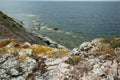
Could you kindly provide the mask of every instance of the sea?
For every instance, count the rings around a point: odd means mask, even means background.
[[[53,40],[71,49],[75,47],[80,45],[81,43],[86,41],[90,41],[95,38],[109,38],[114,36],[116,37],[120,37],[120,2],[118,1],[60,1],[36,1],[1,1],[0,4],[0,10],[15,19],[18,20],[23,23],[26,28],[31,29],[29,28],[33,28],[37,29],[37,27],[42,25],[43,30],[38,30],[38,33],[43,34],[41,35],[47,36]],[[56,28],[58,30],[53,30],[52,28]]]

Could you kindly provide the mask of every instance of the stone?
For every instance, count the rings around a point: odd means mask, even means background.
[[[19,56],[27,55],[31,55],[33,51],[30,49],[25,49],[21,50],[19,53],[18,52]]]
[[[2,77],[6,77],[6,73],[5,75],[6,70],[2,69],[0,69],[0,80]]]
[[[13,41],[5,45],[4,48],[7,48],[8,50],[6,52],[0,53],[0,80],[119,80],[120,78],[120,67],[119,56],[118,52],[114,54],[111,54],[115,57],[111,59],[105,59],[105,56],[108,55],[104,53],[96,56],[94,54],[95,51],[101,47],[98,47],[99,39],[97,39],[90,42],[86,42],[75,48],[72,51],[68,50],[70,51],[69,54],[61,56],[62,57],[53,57],[55,54],[60,53],[58,54],[63,54],[62,49],[53,48],[41,45],[35,44],[32,45],[26,42],[24,43],[20,43]],[[67,60],[71,57],[73,57],[80,58],[80,59],[77,64],[73,65],[66,63],[66,59]],[[52,53],[48,53],[48,55],[52,54],[52,57],[47,57],[47,55],[45,53],[49,52],[49,50],[53,52]],[[59,45],[55,43],[56,47],[57,46]],[[15,56],[12,54],[16,53],[16,55]],[[4,49],[3,48],[2,46],[0,49]],[[16,43],[17,43],[17,47],[16,44]],[[69,49],[64,49],[67,50]],[[119,49],[114,49],[117,50]]]
[[[18,62],[16,59],[17,58],[7,58],[7,60],[2,64],[0,66],[1,67],[5,69],[12,68],[15,66],[17,66]]]
[[[80,50],[84,51],[85,49],[85,51],[91,48],[92,46],[90,42],[85,42],[83,43],[79,46]]]
[[[37,65],[36,60],[35,60],[31,58],[30,58],[26,60],[24,60],[19,63],[20,67],[22,67],[23,71],[26,72],[31,71],[29,70],[35,69],[33,68]]]
[[[114,60],[112,65],[111,66],[111,71],[113,76],[117,76],[117,72],[118,66],[117,62]]]
[[[10,74],[13,75],[18,75],[19,73],[16,69],[12,68],[11,70],[10,68]]]
[[[57,27],[53,27],[53,29],[57,31],[59,29]]]
[[[79,53],[78,48],[74,48],[72,51],[72,53],[76,55],[80,54],[80,51]]]
[[[104,74],[104,73],[101,68],[95,68],[92,70],[95,75],[100,76]]]

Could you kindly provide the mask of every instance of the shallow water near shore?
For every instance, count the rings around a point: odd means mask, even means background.
[[[119,0],[118,2],[111,1],[111,2],[88,2],[40,2],[33,1],[31,2],[24,2],[20,1],[22,2],[10,2],[9,5],[0,3],[0,9],[2,10],[14,18],[15,18],[23,22],[27,28],[32,28],[33,26],[36,30],[37,28],[37,27],[41,25],[41,21],[43,26],[41,31],[37,31],[38,33],[42,33],[43,35],[47,36],[63,45],[64,45],[70,48],[73,48],[77,46],[84,41],[88,41],[94,39],[92,38],[96,38],[105,37],[105,38],[113,36],[120,37],[120,15],[120,4]],[[56,28],[58,28],[58,30],[53,30],[54,26]],[[46,27],[47,29],[44,28]]]
[[[83,41],[82,42],[83,38],[82,36],[77,36],[75,33],[71,32],[67,32],[63,30],[58,28],[55,26],[50,26],[46,24],[45,24],[40,20],[41,19],[36,16],[37,15],[25,14],[13,14],[15,15],[10,14],[11,18],[12,17],[17,21],[24,24],[22,25],[28,30],[34,33],[41,34],[39,35],[43,34],[41,35],[46,36],[52,39],[52,40],[58,42],[56,43],[60,43],[60,44],[65,46],[70,49],[74,48],[77,44],[78,47],[78,43],[84,42]],[[58,30],[55,30],[56,29]]]

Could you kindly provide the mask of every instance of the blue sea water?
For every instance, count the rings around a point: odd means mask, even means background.
[[[59,28],[62,32],[61,33],[49,32],[49,31],[45,33],[43,31],[43,34],[48,36],[66,46],[72,48],[79,45],[81,42],[91,40],[94,38],[109,37],[113,36],[120,37],[120,3],[119,1],[113,2],[114,1],[108,2],[102,1],[100,2],[98,1],[94,2],[95,1],[89,2],[81,2],[83,1],[75,2],[53,2],[54,1],[50,2],[44,1],[43,2],[39,1],[33,1],[29,2],[25,1],[18,1],[14,2],[0,2],[0,10],[12,16],[13,17],[29,23],[31,23],[30,20],[31,18],[29,17],[32,17],[32,19],[36,19],[41,21],[42,22],[47,26],[51,26]],[[72,34],[67,34],[67,33],[71,33]],[[28,28],[30,26],[29,24]],[[33,17],[34,15],[34,18]]]

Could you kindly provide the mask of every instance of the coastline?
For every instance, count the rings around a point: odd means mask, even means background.
[[[37,80],[86,80],[119,80],[120,78],[120,38],[116,38],[114,37],[110,39],[105,39],[101,38],[93,39],[92,41],[88,42],[84,42],[77,47],[73,48],[73,50],[70,50],[61,45],[56,42],[45,36],[39,35],[41,34],[35,33],[38,31],[34,30],[36,31],[30,31],[35,35],[37,35],[40,39],[46,43],[47,43],[46,46],[41,44],[36,44],[34,41],[34,44],[30,44],[26,38],[26,42],[18,42],[17,39],[11,39],[13,38],[7,39],[0,39],[0,79],[3,80],[32,80],[30,79]],[[23,27],[22,29],[21,29],[16,21],[10,19],[8,20],[9,17],[2,16],[4,19],[0,22],[4,23],[4,26],[0,26],[6,28],[6,27],[12,27],[10,28],[9,28],[13,33],[14,29],[12,28],[17,28],[17,31],[21,30],[26,34]],[[16,23],[16,27],[10,26],[10,23]],[[8,26],[6,26],[5,21],[9,21],[10,22]],[[22,36],[18,35],[16,36],[20,37]],[[24,33],[20,33],[18,34],[22,34]],[[6,35],[6,34],[7,33],[3,34]],[[57,30],[59,29],[54,29]]]
[[[78,43],[81,43],[85,40],[81,39],[83,38],[82,36],[78,36],[74,33],[70,31],[69,33],[69,31],[65,31],[55,26],[50,26],[46,24],[43,22],[42,21],[38,16],[30,14],[18,14],[14,15],[9,15],[12,17],[23,23],[24,28],[27,30],[29,31],[27,32],[31,32],[38,35],[39,34],[43,36],[49,37],[49,38],[58,43],[64,46],[65,46],[70,49],[74,48],[75,46],[79,46]]]
[[[13,80],[32,80],[30,79],[37,80],[80,80],[78,79],[85,80],[119,80],[120,78],[120,45],[116,46],[114,47],[116,48],[111,48],[109,44],[112,42],[120,41],[120,38],[115,38],[106,42],[104,39],[95,39],[90,42],[85,42],[83,43],[79,46],[70,51],[63,49],[52,48],[50,47],[37,44],[31,44],[27,42],[23,43],[19,43],[15,41],[17,40],[12,39],[6,40],[7,39],[1,40],[0,41],[0,79],[3,79],[8,80],[6,79]],[[7,44],[2,44],[5,43]],[[17,47],[16,45],[17,43]]]
[[[59,28],[55,28],[51,27],[52,28],[45,26],[44,27],[42,22],[35,23],[37,22],[33,21],[33,24],[34,26],[32,26],[29,28],[25,26],[23,25],[25,25],[24,22],[21,21],[17,19],[14,19],[15,21],[24,27],[27,32],[31,33],[36,36],[45,43],[46,46],[49,46],[54,48],[63,49],[68,49],[68,48],[55,41],[51,39],[47,36],[45,36],[40,33],[39,33],[41,29],[49,30],[56,31],[61,31],[57,29]],[[30,15],[32,17],[35,15]],[[35,25],[37,27],[34,27]],[[68,32],[68,34],[69,34],[69,33]]]

